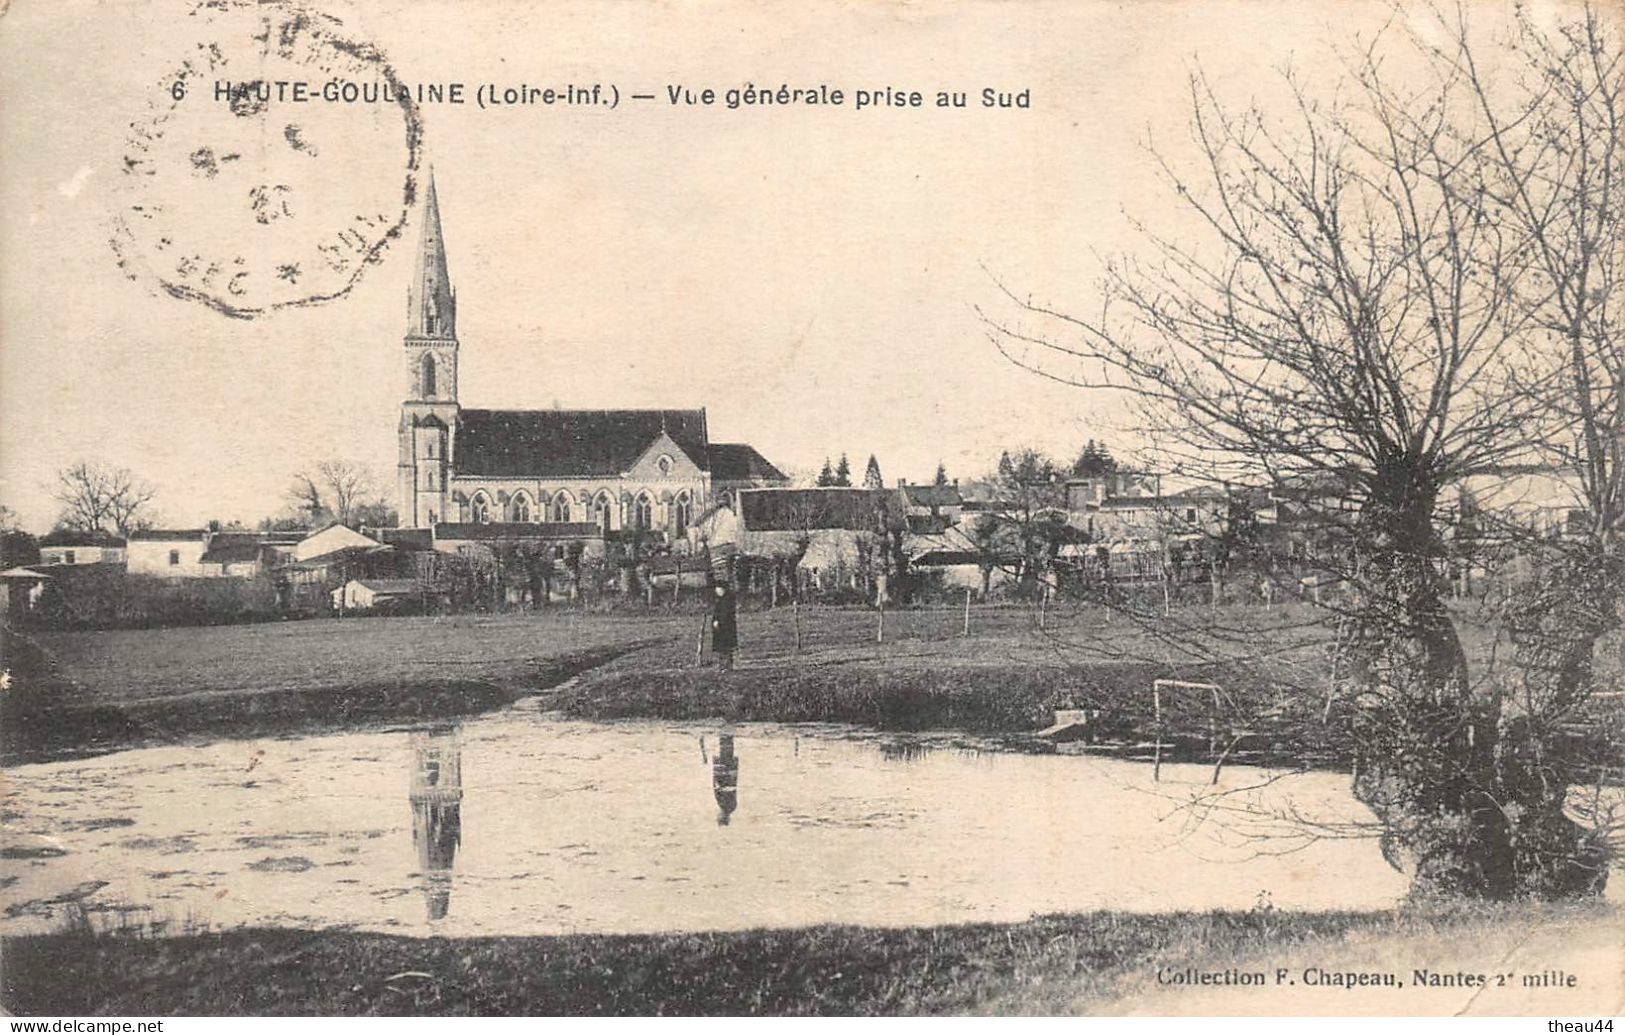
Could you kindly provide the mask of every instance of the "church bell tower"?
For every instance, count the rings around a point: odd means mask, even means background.
[[[400,523],[402,527],[426,527],[451,518],[449,478],[454,466],[455,434],[458,416],[457,379],[456,295],[450,284],[435,183],[431,169],[422,210],[422,226],[408,298],[407,330],[404,340],[407,390],[398,430]]]

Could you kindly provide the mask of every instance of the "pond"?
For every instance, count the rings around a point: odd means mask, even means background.
[[[1223,771],[1221,809],[1198,814],[1190,799],[1210,792],[1208,767],[1164,766],[1158,783],[1147,765],[1111,759],[998,752],[946,736],[896,737],[837,727],[634,722],[601,724],[562,720],[530,705],[443,727],[140,749],[88,760],[17,767],[7,772],[0,895],[8,931],[49,930],[88,915],[99,927],[159,920],[171,930],[261,925],[466,935],[717,930],[830,923],[889,925],[1018,920],[1036,913],[1104,908],[1138,911],[1252,907],[1365,909],[1391,906],[1406,888],[1370,838],[1297,839],[1307,818],[1331,835],[1351,834],[1371,816],[1348,795],[1348,777],[1329,773],[1286,775],[1234,766]]]

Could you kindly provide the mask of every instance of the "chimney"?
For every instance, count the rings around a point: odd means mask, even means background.
[[[907,483],[906,478],[900,477],[897,482],[897,487],[900,489],[906,487]]]

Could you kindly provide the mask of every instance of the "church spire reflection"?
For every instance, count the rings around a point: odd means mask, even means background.
[[[738,804],[738,784],[739,762],[735,752],[735,736],[730,732],[720,732],[719,737],[719,751],[712,765],[712,779],[713,793],[718,807],[717,824],[721,826],[729,825],[730,819]]]
[[[448,912],[451,887],[450,873],[460,840],[460,806],[462,798],[461,751],[456,728],[413,734],[414,759],[409,795],[413,816],[413,840],[419,871],[423,877],[428,919],[433,920],[444,918]]]

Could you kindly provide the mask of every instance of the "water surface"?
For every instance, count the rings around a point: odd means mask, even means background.
[[[883,925],[1018,920],[1037,913],[1102,908],[1139,911],[1222,908],[1379,908],[1393,904],[1406,886],[1369,839],[1298,840],[1302,825],[1271,818],[1299,814],[1344,835],[1372,817],[1349,796],[1347,776],[1319,773],[1280,778],[1241,766],[1224,771],[1224,787],[1268,786],[1228,798],[1202,823],[1180,803],[1209,790],[1207,767],[1165,766],[1157,784],[1148,765],[1106,759],[977,751],[945,737],[898,738],[837,727],[575,722],[540,713],[532,705],[437,729],[382,731],[133,750],[91,760],[16,767],[8,771],[0,899],[8,931],[57,928],[78,902],[94,916],[130,915],[219,928],[242,924],[468,935],[735,929],[834,922]]]

